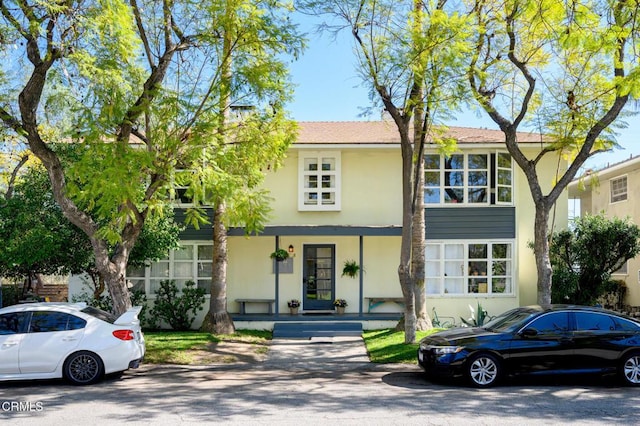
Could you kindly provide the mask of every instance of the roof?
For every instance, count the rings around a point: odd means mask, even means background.
[[[328,122],[298,122],[299,132],[296,144],[399,144],[400,140],[397,128],[393,121],[360,121]],[[444,135],[455,138],[459,144],[501,144],[505,142],[504,133],[500,130],[460,127],[450,127]],[[522,132],[517,132],[517,139],[519,143],[541,143],[541,137],[540,133]]]
[[[569,196],[573,198],[580,198],[580,195],[586,191],[590,190],[594,182],[599,182],[622,175],[631,171],[640,168],[640,156],[636,155],[636,156],[631,155],[630,158],[607,166],[599,169],[588,169],[579,176],[577,176],[568,184]]]

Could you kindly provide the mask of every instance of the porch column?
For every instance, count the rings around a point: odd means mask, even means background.
[[[274,264],[275,280],[275,293],[274,297],[275,301],[275,310],[274,312],[277,317],[279,314],[279,266],[280,262],[276,260],[273,260]],[[279,249],[280,239],[279,235],[275,235],[275,248],[276,252]]]
[[[363,268],[363,235],[359,235],[359,293],[359,316],[363,316],[363,307],[364,291]]]

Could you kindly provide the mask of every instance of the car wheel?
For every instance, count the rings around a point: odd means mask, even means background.
[[[634,386],[640,386],[640,353],[635,352],[626,355],[622,358],[621,369],[621,376],[625,383],[626,384]]]
[[[494,355],[483,353],[474,356],[470,359],[467,365],[467,378],[472,386],[482,388],[490,387],[496,384],[500,377],[501,371],[500,361]]]
[[[103,362],[97,354],[87,351],[80,351],[72,354],[67,358],[64,364],[63,370],[65,378],[74,385],[86,385],[94,383],[101,379],[104,373],[104,369]]]

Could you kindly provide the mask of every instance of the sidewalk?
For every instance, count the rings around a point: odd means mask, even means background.
[[[267,359],[262,365],[267,369],[310,371],[360,371],[364,370],[371,371],[395,371],[400,370],[407,371],[418,370],[417,366],[409,364],[376,364],[370,362],[363,339],[359,336],[336,336],[332,337],[315,337],[308,339],[274,339],[271,343]]]

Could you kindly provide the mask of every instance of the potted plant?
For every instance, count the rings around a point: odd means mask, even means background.
[[[289,256],[289,254],[286,250],[282,249],[278,249],[273,252],[270,255],[271,258],[276,260],[277,261],[282,261],[286,260]]]
[[[356,261],[352,260],[346,260],[343,267],[342,276],[347,276],[352,278],[356,277],[358,273],[360,268]]]
[[[295,299],[293,299],[288,301],[288,306],[290,310],[290,314],[293,315],[297,315],[300,304],[301,304],[299,300]]]
[[[336,308],[337,313],[339,314],[343,314],[345,310],[345,307],[349,305],[345,299],[336,299],[333,303],[333,304]]]

